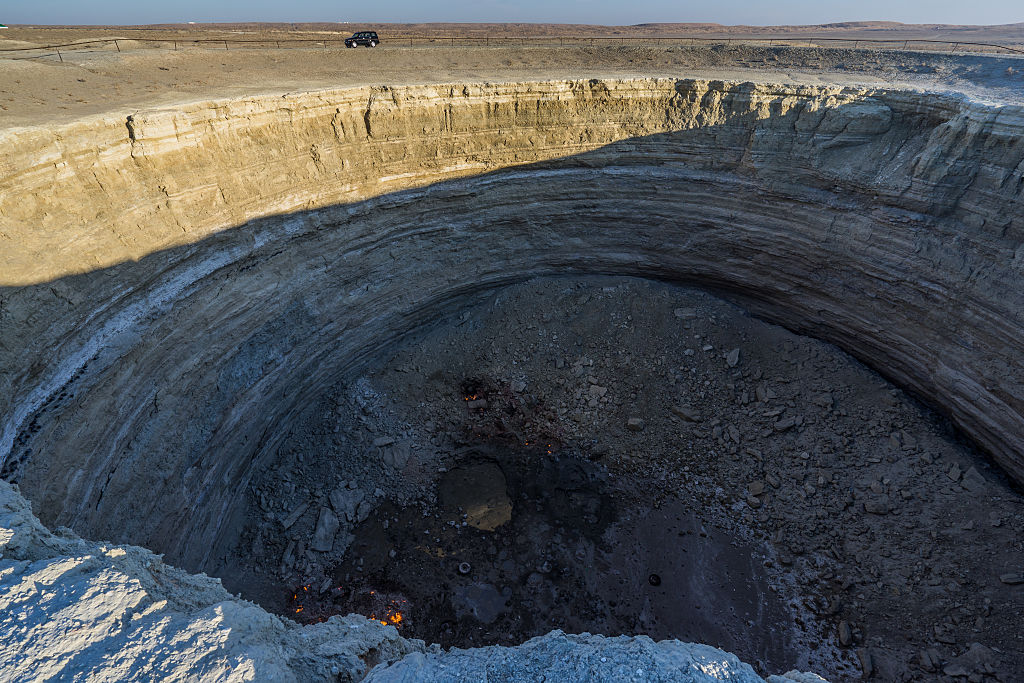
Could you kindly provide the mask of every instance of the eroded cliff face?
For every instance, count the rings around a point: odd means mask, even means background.
[[[5,154],[0,173],[0,450],[4,477],[17,480],[47,523],[71,526],[84,535],[142,544],[191,569],[201,569],[236,531],[233,502],[291,422],[321,388],[364,363],[388,344],[489,289],[536,276],[564,273],[625,274],[696,283],[724,292],[764,317],[834,343],[939,407],[1019,481],[1024,480],[1024,380],[1020,368],[1024,322],[1024,109],[917,92],[660,79],[358,89],[184,105],[178,108],[1,133]]]

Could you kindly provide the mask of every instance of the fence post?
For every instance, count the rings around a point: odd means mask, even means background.
[[[223,42],[224,42],[225,50],[228,50],[228,43],[225,39]]]
[[[955,43],[951,51],[951,52],[955,52],[958,46],[959,46],[959,42]]]
[[[909,42],[908,40],[904,42],[903,50],[905,51],[907,48]]]
[[[63,61],[59,48],[56,48],[57,53],[59,58],[62,63]]]
[[[174,41],[174,50],[177,51],[178,49],[178,42],[176,41]]]
[[[121,52],[119,46],[118,42],[115,38],[114,42],[118,52]]]
[[[858,49],[857,48],[859,45],[859,40],[857,41],[855,41],[854,49]]]

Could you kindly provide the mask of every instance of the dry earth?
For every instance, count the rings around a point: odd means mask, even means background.
[[[373,84],[419,84],[589,78],[676,77],[691,75],[737,81],[771,78],[796,83],[954,90],[985,100],[1017,101],[1024,86],[1024,58],[948,55],[895,51],[737,46],[693,47],[682,45],[620,45],[589,47],[411,47],[383,45],[375,50],[333,48],[257,49],[131,49],[130,42],[121,54],[109,47],[63,52],[63,63],[52,53],[31,60],[17,53],[0,62],[0,125],[7,127],[52,124],[96,114],[138,110],[208,99]],[[17,44],[36,44],[40,37],[27,32]],[[8,37],[20,36],[15,28]]]

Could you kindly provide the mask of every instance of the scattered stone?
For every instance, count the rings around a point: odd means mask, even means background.
[[[639,432],[643,430],[645,426],[644,420],[638,417],[632,417],[627,420],[626,427],[629,431]]]
[[[846,647],[852,643],[852,631],[849,622],[845,620],[841,620],[838,626],[838,637],[841,646]]]
[[[959,677],[966,677],[971,673],[961,664],[953,662],[947,665],[943,668],[943,672],[946,676]]]
[[[691,320],[697,318],[697,313],[695,309],[691,308],[675,308],[674,313],[675,317],[686,320]]]
[[[340,522],[336,514],[328,507],[321,507],[318,521],[309,547],[315,551],[326,552],[332,549],[334,541],[334,537],[340,527]]]
[[[985,492],[988,487],[988,482],[984,477],[976,468],[971,466],[964,475],[961,481],[961,486],[968,491],[972,493],[979,494]]]
[[[866,679],[870,678],[874,672],[874,668],[872,656],[869,650],[862,648],[857,651],[857,655],[862,671],[862,677]]]
[[[525,382],[519,381],[512,381],[510,384],[510,389],[515,393],[523,393],[526,389],[527,386]]]
[[[826,409],[832,409],[834,405],[834,401],[833,397],[830,393],[826,393],[815,396],[811,400],[812,403]]]
[[[727,426],[727,430],[730,438],[733,442],[739,444],[740,442],[740,433],[737,427],[731,424]]]
[[[369,515],[372,506],[365,499],[364,491],[339,486],[328,496],[331,506],[337,514],[350,523],[358,523],[364,521]]]
[[[925,650],[921,650],[919,654],[919,665],[924,671],[931,672],[937,671],[941,664],[941,660],[939,654],[936,649],[930,648]]]
[[[396,469],[403,469],[407,464],[411,455],[411,450],[409,444],[405,443],[399,443],[383,449],[382,454],[382,459],[384,463]]]
[[[289,568],[294,564],[295,556],[296,541],[292,538],[289,542],[281,558],[281,566],[285,568]]]
[[[745,499],[748,505],[749,506],[754,509],[757,509],[761,507],[762,503],[758,498],[752,495],[747,495]]]
[[[697,422],[701,421],[699,413],[691,407],[683,405],[678,406],[674,406],[670,409],[673,413],[682,419],[689,422]]]
[[[297,507],[283,520],[282,525],[286,530],[293,526],[298,519],[302,516],[308,507],[308,503],[302,503]]]
[[[882,495],[865,500],[864,505],[865,512],[878,515],[885,515],[889,513],[891,509],[891,502],[889,496],[883,493]]]
[[[377,438],[373,442],[373,446],[378,447],[382,447],[389,446],[395,443],[395,438],[387,436]]]
[[[1014,572],[1012,573],[1005,573],[1000,575],[999,578],[1002,583],[1009,585],[1015,585],[1024,584],[1024,572]]]
[[[778,489],[781,483],[778,477],[773,474],[766,474],[766,482],[771,486],[776,489]]]
[[[748,484],[748,490],[751,495],[758,496],[764,492],[765,488],[765,482],[760,480],[754,480]]]
[[[467,408],[471,410],[482,410],[488,408],[488,403],[486,399],[474,399],[466,402]]]
[[[961,470],[958,464],[954,463],[947,472],[947,476],[951,481],[956,482],[960,481],[961,475]]]
[[[599,386],[595,384],[590,386],[589,391],[590,396],[594,398],[601,398],[605,396],[608,391],[606,387]]]
[[[726,356],[726,362],[729,368],[733,368],[737,366],[740,360],[740,348],[735,348],[729,352]]]
[[[788,417],[778,421],[774,425],[774,429],[779,432],[783,432],[788,430],[794,427],[797,423],[795,418],[791,417]]]

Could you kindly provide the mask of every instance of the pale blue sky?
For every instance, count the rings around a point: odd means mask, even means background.
[[[832,0],[651,0],[375,0],[332,2],[325,0],[0,0],[0,23],[93,24],[134,24],[184,22],[269,21],[432,22],[507,22],[511,21],[612,24],[632,24],[648,22],[713,22],[725,24],[807,24],[859,20],[886,20],[918,23],[999,24],[1024,22],[1024,0],[859,0],[855,2]]]

